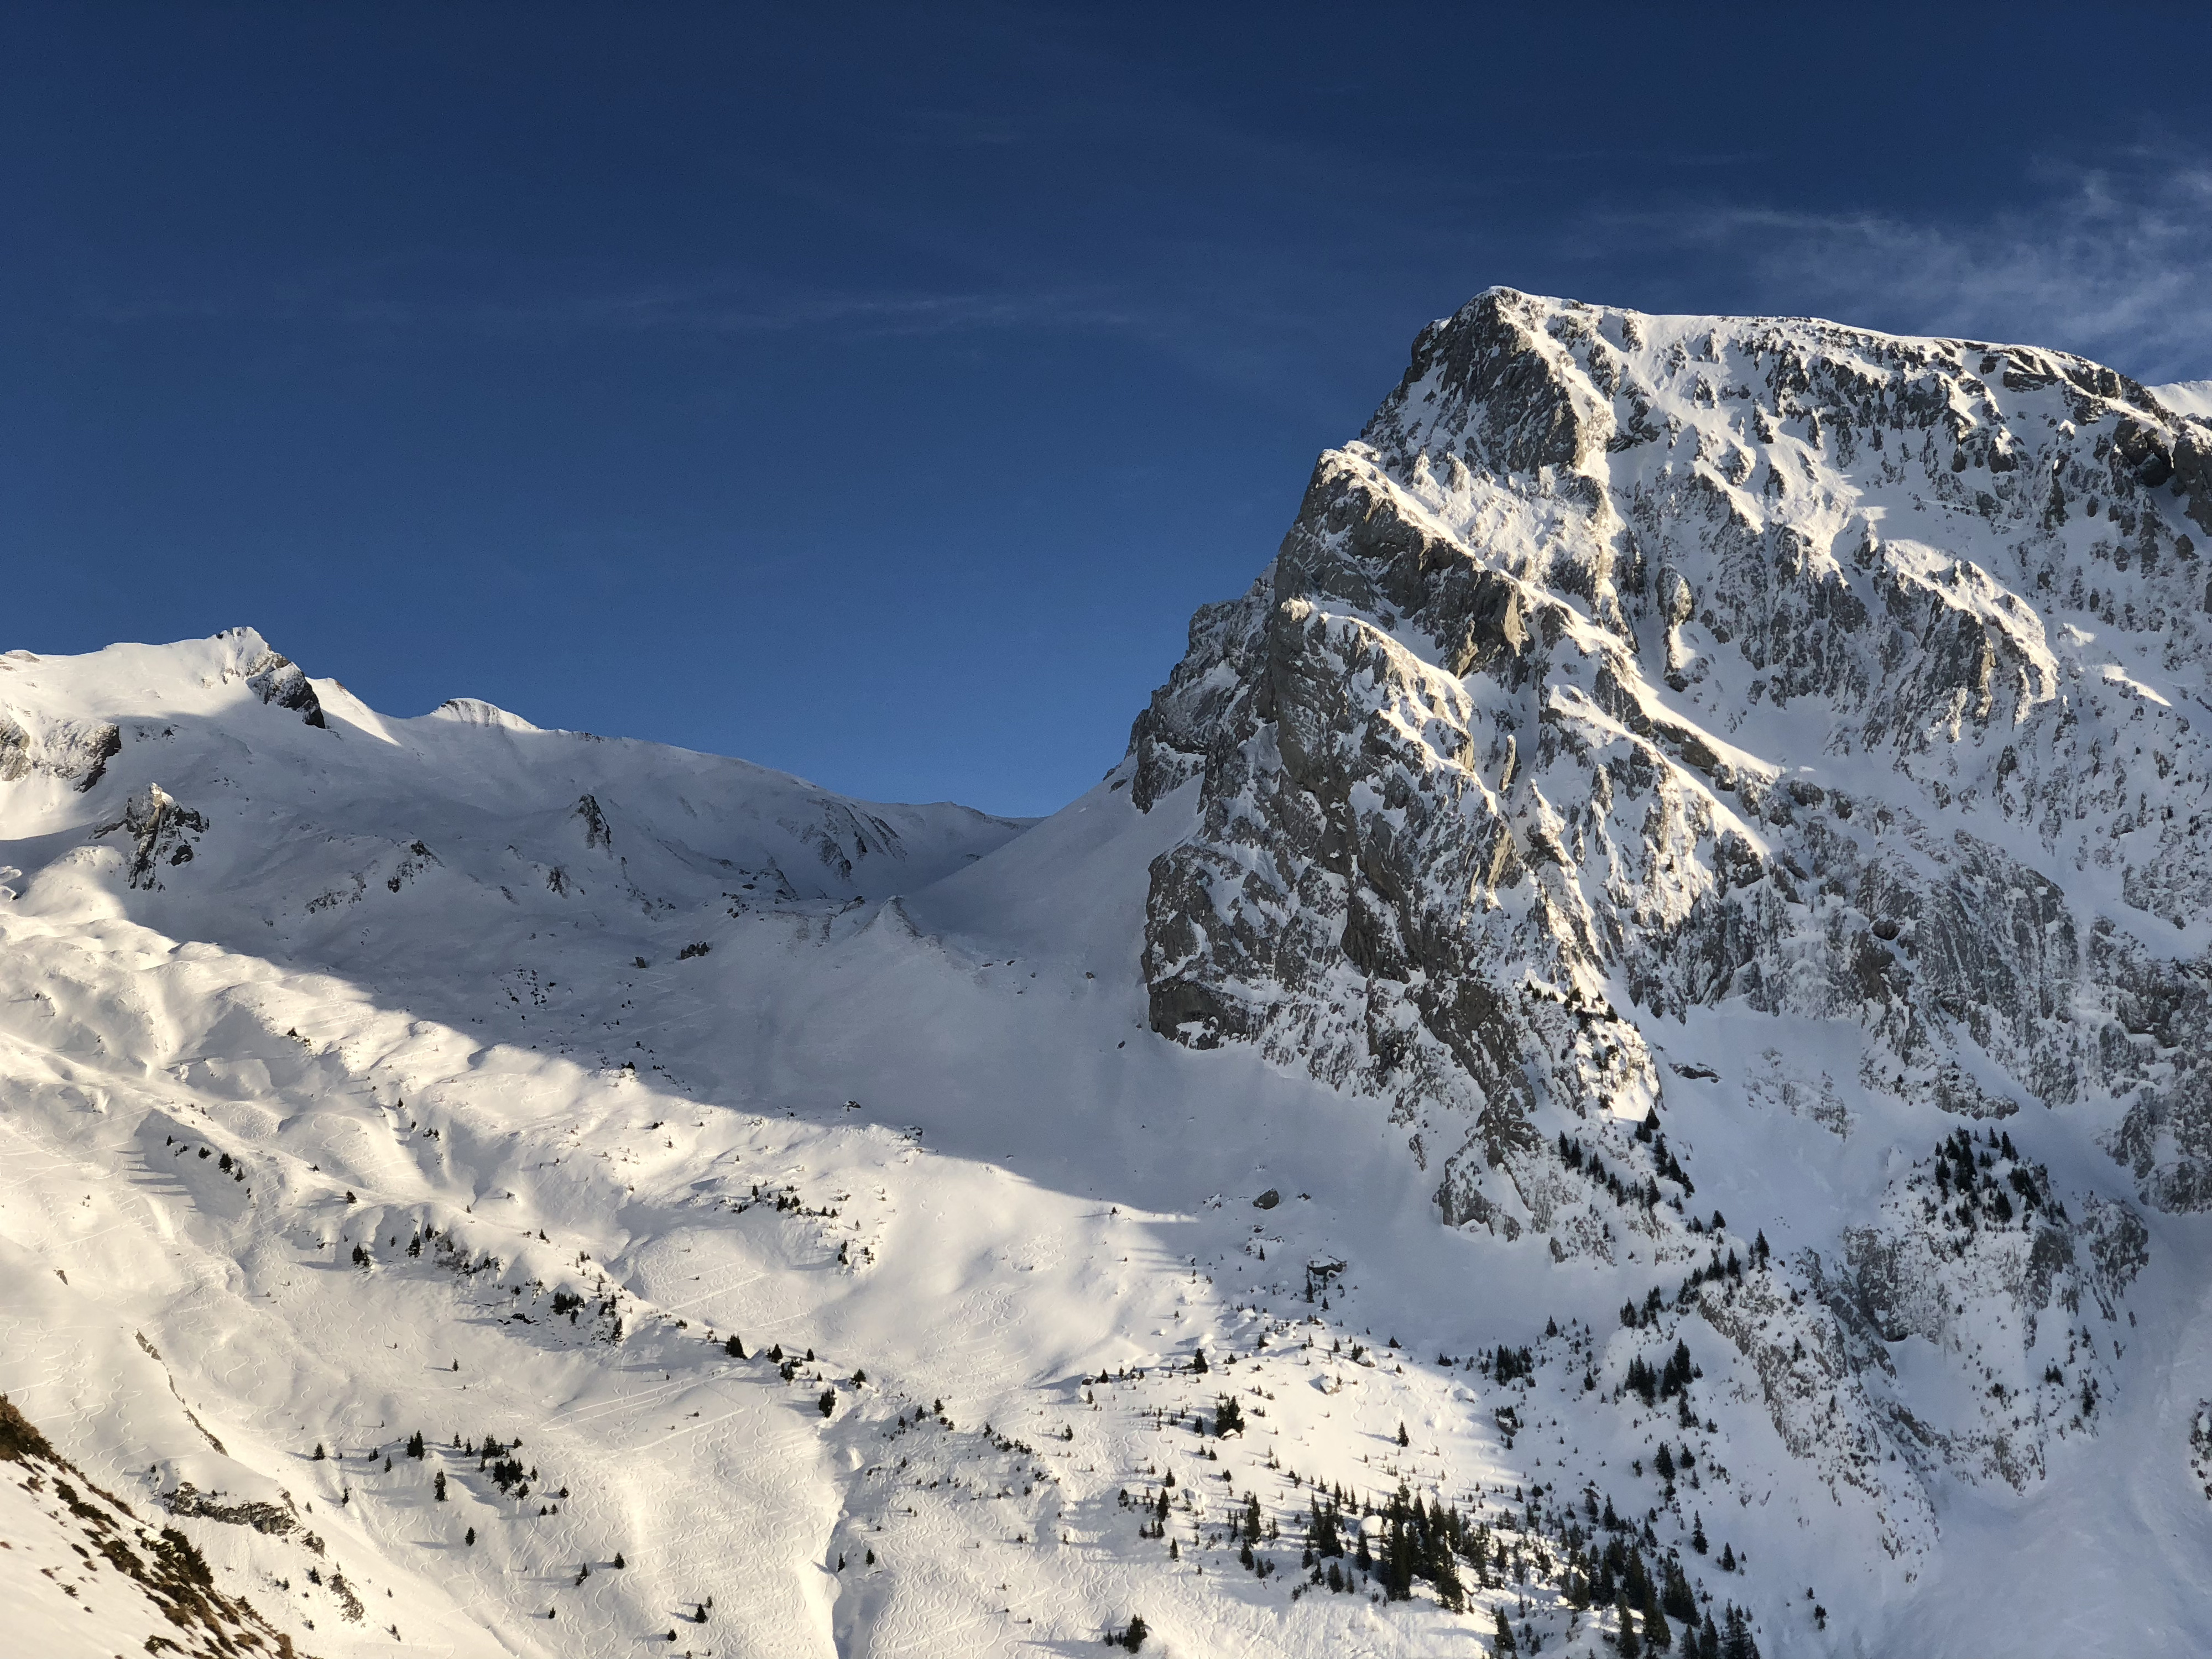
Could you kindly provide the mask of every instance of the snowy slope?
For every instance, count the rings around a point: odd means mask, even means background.
[[[1326,456],[1281,557],[1245,599],[1200,613],[1190,654],[1097,788],[1041,823],[850,801],[742,763],[556,732],[471,701],[398,720],[291,665],[252,635],[0,662],[0,1391],[110,1503],[108,1529],[175,1528],[266,1651],[866,1656],[1074,1652],[1142,1614],[1152,1653],[1408,1655],[1492,1650],[1502,1613],[1522,1651],[1612,1652],[1630,1552],[1679,1643],[1744,1607],[1763,1653],[2168,1651],[2212,1638],[2197,1565],[2212,1540],[2201,1029],[2200,653],[2208,430],[2118,375],[2054,354],[1874,336],[1823,324],[1639,317],[1495,291],[1432,331],[1361,443]],[[94,1653],[141,1650],[159,1607],[112,1567],[40,1461],[0,1462],[0,1590]]]
[[[2143,1437],[2146,1461],[2121,1462],[2131,1493],[2191,1485],[2192,1269],[2212,1106],[2203,1042],[2208,841],[2203,837],[2206,578],[2197,541],[2212,528],[2212,428],[2108,368],[2033,348],[1887,337],[1810,320],[1650,317],[1493,289],[1431,330],[1360,441],[1324,455],[1277,562],[1243,599],[1200,614],[1187,658],[1136,726],[1138,800],[1196,785],[1202,824],[1152,867],[1146,961],[1153,1029],[1194,1048],[1246,1042],[1387,1108],[1447,1220],[1566,1266],[1676,1262],[1656,1339],[1728,1343],[1790,1454],[1834,1496],[1829,1541],[1865,1525],[1907,1585],[1945,1567],[1950,1505],[2079,1501],[2071,1446]],[[1709,1272],[1750,1216],[1776,1254],[1743,1282]],[[2169,1288],[2191,1309],[2137,1335],[2142,1301]],[[2056,1610],[2024,1585],[2022,1632],[2045,1641]],[[2181,1344],[2139,1370],[2125,1353],[2161,1338]]]
[[[2172,383],[2150,388],[2163,404],[2179,413],[2212,421],[2212,381],[2197,380]]]
[[[1195,1436],[1169,1437],[1156,1413],[1213,1403],[1225,1385],[1170,1371],[1204,1343],[1222,1370],[1263,1325],[1245,1300],[1262,1267],[1289,1312],[1304,1284],[1302,1233],[1379,1261],[1425,1249],[1435,1226],[1389,1144],[1359,1108],[1261,1066],[1200,1061],[1145,1035],[1134,969],[1145,871],[1174,822],[1128,807],[1124,774],[1029,835],[954,809],[857,808],[750,768],[546,733],[543,771],[510,763],[514,722],[381,721],[319,682],[319,727],[250,685],[260,641],[234,635],[107,664],[10,660],[8,708],[30,758],[9,799],[6,988],[8,1360],[0,1390],[137,1511],[169,1505],[219,1572],[309,1652],[404,1644],[452,1652],[592,1653],[674,1630],[684,1652],[932,1652],[1089,1638],[1141,1607],[1163,1641],[1200,1652],[1227,1629],[1268,1648],[1285,1640],[1285,1599],[1167,1566],[1120,1496],[1206,1461]],[[1482,1419],[1449,1408],[1455,1383],[1419,1372],[1341,1403],[1299,1377],[1278,1422],[1312,1442],[1306,1469],[1355,1486],[1401,1416],[1434,1417],[1466,1474],[1510,1474]],[[933,854],[911,900],[860,899],[830,876],[793,891],[823,814],[884,825]],[[55,734],[106,726],[120,742],[88,789]],[[655,792],[680,814],[742,829],[684,844],[638,806]],[[1337,1224],[1249,1208],[1262,1183],[1310,1190]],[[479,1449],[516,1437],[531,1490],[501,1492]],[[1295,1624],[1323,1633],[1373,1621],[1349,1595]],[[1329,1192],[1351,1138],[1367,1167],[1355,1194]],[[1419,1624],[1377,1626],[1371,1651],[1415,1651]],[[1194,1480],[1185,1541],[1225,1505]],[[596,848],[581,794],[592,793],[615,845]],[[221,1519],[254,1504],[273,1530]]]

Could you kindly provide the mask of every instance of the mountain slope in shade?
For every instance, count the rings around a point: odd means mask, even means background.
[[[556,732],[473,701],[396,720],[289,663],[252,633],[70,659],[0,656],[1,1388],[129,1528],[173,1528],[265,1651],[873,1656],[1074,1651],[1144,1619],[1149,1653],[1421,1654],[1618,1651],[1622,1623],[1686,1656],[1740,1632],[1765,1653],[2164,1650],[2212,1638],[2196,1566],[2212,1536],[2204,1225],[2212,1115],[2203,1064],[2203,671],[2212,433],[2185,403],[2063,355],[1781,320],[1658,318],[1492,290],[1431,331],[1361,441],[1324,456],[1279,556],[1249,592],[1195,619],[1190,651],[1097,789],[1040,823],[854,802],[741,763]],[[69,1543],[50,1488],[0,1517],[9,1581]],[[145,1595],[88,1597],[94,1652],[143,1650]]]

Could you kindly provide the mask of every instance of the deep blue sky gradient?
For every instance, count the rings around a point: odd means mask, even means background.
[[[1270,558],[1320,448],[1351,437],[1398,375],[1415,331],[1493,282],[1661,310],[1816,313],[1886,327],[2029,339],[2087,351],[2152,380],[2212,375],[2211,9],[2196,6],[1796,9],[1115,6],[115,5],[9,6],[0,40],[0,643],[61,653],[254,623],[287,653],[397,714],[473,694],[538,720],[743,755],[859,794],[1045,812],[1096,781],[1176,655],[1193,607],[1239,592]]]

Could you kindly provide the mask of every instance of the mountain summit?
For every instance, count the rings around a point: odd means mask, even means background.
[[[1155,1030],[1195,1045],[1245,1036],[1330,1079],[1383,1091],[1436,1142],[1472,1119],[1482,1156],[1445,1164],[1447,1217],[1549,1227],[1536,1120],[1547,1108],[1642,1117],[1661,1091],[1648,1024],[1721,1006],[1855,1024],[1864,1086],[1906,1104],[1984,1118],[2039,1104],[2121,1110],[2108,1133],[2152,1203],[2193,1210],[2212,1200],[2212,1091],[2191,1048],[2212,853],[2196,812],[2212,763],[2188,711],[2200,711],[2212,577],[2197,544],[2212,527],[2212,429],[2112,371],[2060,354],[1966,342],[1902,339],[1811,321],[1651,318],[1492,289],[1420,337],[1407,375],[1355,445],[1324,454],[1274,566],[1242,600],[1200,613],[1188,656],[1134,728],[1140,805],[1198,778],[1203,829],[1152,869],[1146,956]]]
[[[2124,1652],[2212,1640],[2212,1410],[2202,1212],[2212,1206],[2204,742],[2212,441],[2202,401],[2057,352],[1782,320],[1650,316],[1493,289],[1420,335],[1405,376],[1356,441],[1323,455],[1276,558],[1249,592],[1194,618],[1188,652],[1096,790],[1041,823],[851,800],[744,763],[538,726],[474,698],[395,720],[244,631],[72,659],[0,656],[0,1583],[41,1650],[600,1655],[1023,1653],[1114,1643],[1166,1654]]]

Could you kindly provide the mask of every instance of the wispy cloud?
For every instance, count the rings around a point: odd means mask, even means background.
[[[587,330],[715,336],[765,335],[829,329],[862,337],[939,335],[1045,328],[1121,329],[1133,325],[1133,313],[1105,289],[776,291],[776,285],[724,279],[668,283],[555,281],[493,297],[470,298],[415,280],[389,284],[401,292],[376,293],[384,272],[335,272],[319,279],[263,288],[242,284],[220,291],[153,293],[84,301],[79,309],[94,320],[118,325],[240,321],[402,330],[438,328],[508,335]]]
[[[2119,167],[2044,171],[2048,194],[2031,207],[1951,220],[1865,214],[1815,215],[1741,205],[1613,221],[1613,228],[1680,246],[1698,246],[1740,261],[1760,289],[1791,308],[1915,332],[2033,343],[2075,350],[2154,382],[2212,374],[2212,163],[2195,160],[2181,164],[2138,157]]]
[[[1127,325],[1127,312],[1103,290],[820,292],[780,295],[748,293],[742,288],[708,283],[620,289],[477,309],[465,319],[489,326],[590,326],[714,335],[763,334],[830,329],[860,336],[911,336],[1071,327],[1113,328]]]

